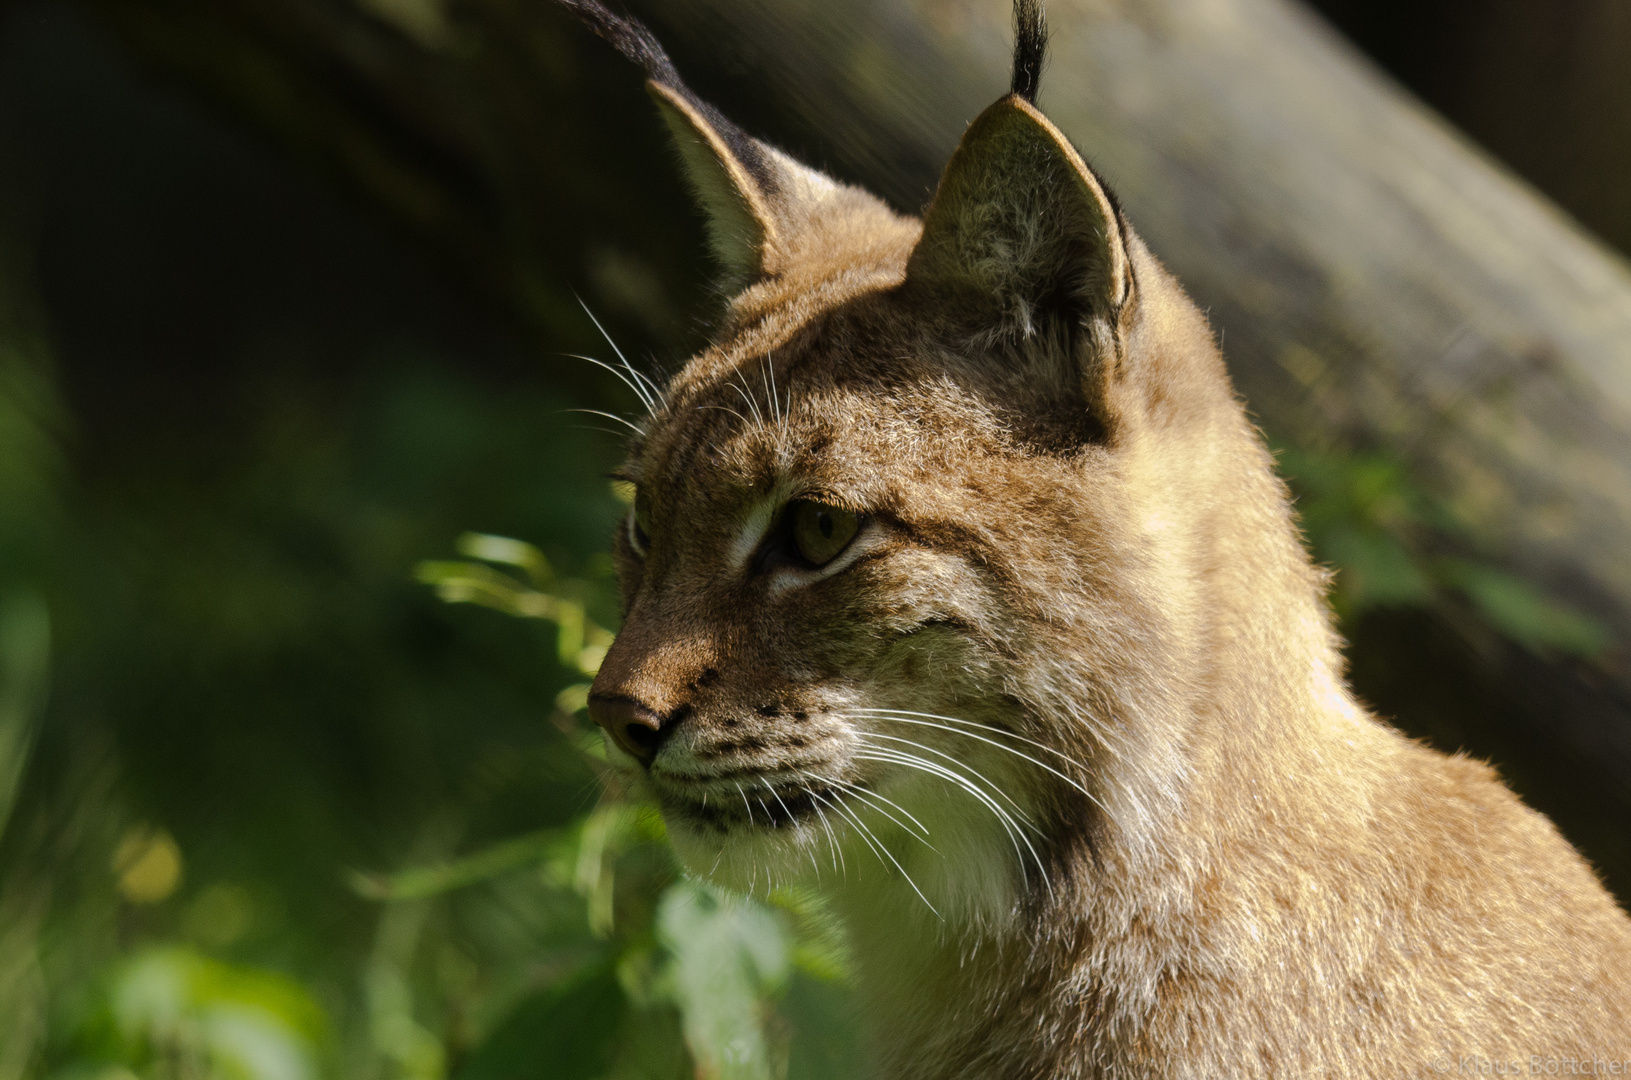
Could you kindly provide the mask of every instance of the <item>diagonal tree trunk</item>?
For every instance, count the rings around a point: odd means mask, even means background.
[[[1379,75],[1301,8],[1283,0],[1054,0],[1052,58],[1041,103],[1116,186],[1138,228],[1211,314],[1242,391],[1303,480],[1315,546],[1344,569],[1339,597],[1357,634],[1356,675],[1407,668],[1425,647],[1464,675],[1502,688],[1484,699],[1501,719],[1440,724],[1405,700],[1387,702],[1417,730],[1500,757],[1603,865],[1624,895],[1631,882],[1631,440],[1631,274],[1622,262]],[[700,237],[633,72],[541,0],[86,0],[152,64],[207,91],[350,188],[552,349],[586,335],[570,287],[583,287],[631,339],[672,352],[696,340],[682,313],[701,307]],[[1009,35],[1006,0],[643,0],[632,5],[669,43],[694,84],[755,133],[917,210],[964,124],[1005,87]],[[1387,601],[1418,615],[1359,616]],[[1343,504],[1329,530],[1318,523],[1326,504]]]

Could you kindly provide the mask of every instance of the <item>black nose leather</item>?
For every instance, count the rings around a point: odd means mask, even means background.
[[[632,698],[619,696],[591,695],[589,701],[590,718],[606,731],[623,751],[645,764],[649,765],[672,726],[668,724],[666,731],[663,717]]]

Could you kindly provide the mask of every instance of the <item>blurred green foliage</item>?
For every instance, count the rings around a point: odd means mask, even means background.
[[[26,294],[7,279],[0,345],[0,818],[0,1000],[0,1077],[288,1080],[312,1078],[837,1077],[856,1073],[842,952],[829,921],[807,897],[744,902],[682,878],[652,810],[623,801],[604,776],[600,739],[582,716],[587,686],[617,620],[605,542],[622,508],[604,477],[619,451],[535,382],[497,388],[432,357],[383,353],[347,388],[284,373],[263,387],[236,447],[202,466],[134,454],[112,475],[73,474],[45,336],[29,331]]]
[[[1279,467],[1293,489],[1301,524],[1317,560],[1336,571],[1330,598],[1337,615],[1346,622],[1373,608],[1434,608],[1447,611],[1471,632],[1493,631],[1538,653],[1590,658],[1610,646],[1608,630],[1597,621],[1499,567],[1482,546],[1477,533],[1415,481],[1407,464],[1383,453],[1312,449],[1281,445],[1275,449]]]

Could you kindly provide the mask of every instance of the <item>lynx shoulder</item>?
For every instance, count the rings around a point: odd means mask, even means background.
[[[588,0],[561,0],[641,66],[701,204],[733,295],[719,336],[659,392],[623,467],[638,496],[617,541],[625,619],[589,699],[613,758],[659,806],[692,872],[741,891],[797,882],[827,894],[853,935],[878,1076],[1030,1078],[1439,1075],[1459,1061],[1631,1059],[1631,921],[1547,820],[1522,805],[1483,764],[1426,750],[1367,714],[1346,689],[1320,571],[1310,563],[1269,455],[1242,410],[1206,321],[1133,230],[1107,188],[1033,102],[1045,35],[1036,3],[1019,2],[1014,88],[969,125],[921,221],[751,138],[690,92],[645,28]]]

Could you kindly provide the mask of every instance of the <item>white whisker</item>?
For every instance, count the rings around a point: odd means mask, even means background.
[[[848,817],[842,813],[836,799],[830,800],[812,791],[811,797],[834,811],[842,821],[851,821]],[[869,835],[861,834],[861,838],[880,860],[882,863],[882,855],[878,852]]]
[[[823,808],[819,805],[814,807],[821,821],[828,840],[830,852],[833,859],[833,865],[835,872],[840,872],[847,881],[847,863],[844,862],[841,848],[837,843],[832,828]],[[813,792],[809,792],[812,798],[816,798]]]
[[[667,405],[666,396],[660,385],[653,379],[645,373],[631,366],[629,370],[632,375],[647,388],[649,393],[661,404]]]
[[[790,396],[784,409],[775,380],[773,358],[768,351],[762,361],[762,369],[768,389],[771,402],[771,415],[775,422],[779,437],[778,444],[783,446],[789,433],[789,423],[791,407]]]
[[[709,410],[724,411],[738,419],[746,429],[753,426],[751,422],[739,412],[729,407],[717,405],[703,405],[697,407],[698,411]]]
[[[857,784],[824,776],[820,774],[806,773],[806,777],[837,787],[847,789],[866,801],[880,800],[897,810],[916,826],[916,831],[882,807],[876,807],[882,813],[904,829],[918,838],[938,854],[928,840],[928,829],[913,815],[898,804],[879,793],[871,791]]]
[[[571,408],[562,411],[597,416],[605,418],[621,424],[626,427],[636,435],[645,435],[644,429],[623,417],[605,411],[585,408]],[[598,428],[594,430],[606,430]]]
[[[1051,895],[1052,886],[1044,864],[1025,831],[995,800],[967,777],[906,752],[872,746],[854,756],[861,760],[873,760],[907,766],[949,780],[957,787],[973,796],[994,814],[1007,833],[1014,848],[1023,879],[1029,878],[1025,868],[1025,854],[1018,846],[1023,843],[1037,866],[1045,886]],[[1008,797],[993,785],[993,790]]]
[[[755,425],[762,430],[766,428],[762,413],[759,408],[757,403],[748,392],[746,388],[736,382],[727,384],[740,395],[747,404],[754,417]]]
[[[627,375],[616,367],[599,359],[580,354],[563,354],[570,358],[582,360],[595,365],[611,373],[636,395],[645,407],[648,413],[655,413],[655,407],[652,400],[644,389]]]
[[[863,742],[875,739],[880,739],[911,746],[944,759],[952,765],[973,774],[973,778],[983,783],[1008,803],[1030,828],[1040,831],[1023,808],[997,784],[969,763],[938,749],[916,741],[897,736],[886,735],[878,732],[865,732],[857,734]]]
[[[943,721],[995,734],[1021,742],[1040,750],[1085,773],[1089,771],[1083,763],[1042,742],[997,726],[955,717],[909,710],[857,707],[856,712],[898,717],[917,717],[925,719]],[[1099,745],[1113,756],[1120,757],[1122,752],[1098,731],[1094,730]]]
[[[612,348],[626,371],[647,389],[637,388],[637,392],[645,402],[649,412],[655,413],[655,405],[658,400],[667,403],[662,391],[653,381],[633,367],[612,338],[581,297],[575,297],[602,336]]]
[[[1079,782],[1057,769],[1023,752],[974,732],[966,731],[948,725],[911,717],[928,714],[903,715],[892,711],[870,710],[857,710],[875,718],[935,728],[980,741],[1031,763],[1064,781],[1104,811],[1108,812],[1101,802]],[[1081,768],[1079,763],[1072,762],[1076,767]]]
[[[943,918],[895,857],[875,836],[858,815],[835,799],[829,805],[839,814],[847,818],[857,829],[865,840],[880,857],[880,861],[886,858],[896,868],[929,910],[939,919]]]
[[[888,765],[902,765],[950,782],[958,791],[965,791],[996,818],[1014,849],[1014,860],[1018,861],[1020,878],[1028,876],[1024,867],[1024,852],[1019,851],[1019,840],[1024,838],[1018,823],[993,798],[967,778],[932,762],[927,762],[916,754],[906,754],[900,750],[872,748],[854,756],[864,762],[881,762]]]
[[[573,430],[594,432],[604,434],[614,439],[622,440],[628,438],[625,434],[615,429],[611,429],[596,425],[574,425]]]
[[[768,779],[761,781],[764,787],[771,793],[788,817],[789,826],[795,828],[795,843],[797,842],[796,833],[796,818],[790,809],[771,783]],[[819,866],[816,861],[813,851],[806,847],[806,852],[810,859],[819,883]]]

